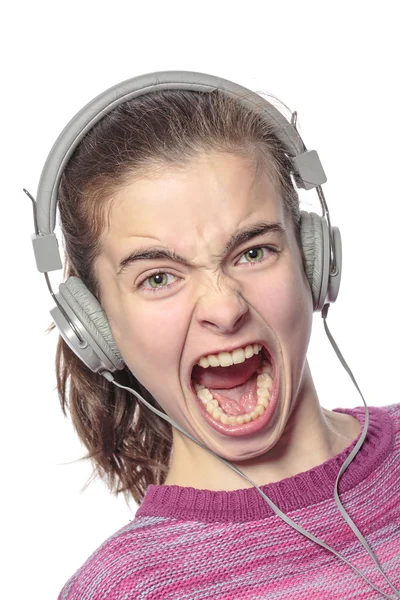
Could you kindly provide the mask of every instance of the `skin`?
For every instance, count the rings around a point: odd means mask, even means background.
[[[311,294],[290,220],[285,215],[282,201],[265,168],[257,171],[250,159],[226,153],[211,152],[200,155],[185,167],[164,169],[132,181],[118,191],[110,206],[109,221],[101,239],[102,252],[95,265],[102,305],[108,317],[113,335],[127,366],[156,399],[165,412],[197,439],[221,456],[235,464],[259,485],[281,480],[317,466],[345,449],[360,433],[361,425],[353,416],[330,412],[320,405],[306,357],[312,324],[312,305]],[[262,430],[248,437],[229,437],[214,430],[203,417],[198,404],[189,387],[192,366],[203,355],[244,346],[255,341],[263,342],[273,350],[280,381],[278,405],[272,421]],[[166,484],[225,491],[252,487],[249,483],[173,427],[173,454]],[[220,254],[233,233],[262,221],[280,223],[286,233],[270,232],[256,237],[236,247],[222,260]],[[169,248],[193,263],[190,267],[169,259],[139,260],[118,273],[120,261],[135,249],[155,247]],[[267,249],[248,255],[249,249],[267,244],[279,250],[279,255]],[[168,274],[154,279],[154,269]]]

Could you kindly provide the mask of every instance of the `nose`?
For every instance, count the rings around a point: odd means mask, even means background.
[[[217,290],[209,290],[199,299],[196,312],[197,320],[201,326],[211,330],[214,333],[232,334],[236,333],[244,323],[249,312],[249,308],[247,303],[244,299],[239,290],[232,286],[225,285]]]

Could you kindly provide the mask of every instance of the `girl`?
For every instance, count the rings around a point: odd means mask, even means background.
[[[38,191],[36,253],[43,273],[61,265],[45,262],[56,253],[53,234],[57,204],[65,243],[67,281],[60,286],[53,317],[61,331],[56,360],[58,389],[64,411],[68,407],[78,433],[97,469],[113,491],[130,495],[140,506],[133,521],[104,543],[63,587],[59,600],[162,598],[400,598],[400,483],[399,450],[400,404],[382,407],[327,410],[320,405],[306,356],[314,310],[324,311],[336,300],[340,278],[340,235],[326,217],[300,212],[297,187],[316,188],[326,210],[321,186],[325,179],[317,154],[307,151],[295,128],[264,99],[232,83],[209,76],[179,72],[150,74],[121,84],[96,99],[73,120],[59,138],[44,168]],[[335,498],[339,481],[339,492],[347,513]]]

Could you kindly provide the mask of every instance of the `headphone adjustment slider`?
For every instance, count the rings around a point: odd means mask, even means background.
[[[47,235],[33,234],[31,236],[36,263],[38,271],[42,273],[62,269],[62,264],[57,241],[55,233],[52,233]]]
[[[301,188],[308,190],[318,187],[327,181],[325,173],[317,152],[315,150],[311,150],[293,157],[293,161],[297,172],[295,176],[296,184]]]

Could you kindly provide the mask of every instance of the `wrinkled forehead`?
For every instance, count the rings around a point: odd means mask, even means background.
[[[258,168],[249,160],[235,155],[212,153],[202,156],[186,167],[165,169],[158,173],[136,179],[122,188],[114,197],[109,210],[109,224],[102,240],[103,251],[112,253],[123,244],[147,239],[156,241],[176,250],[192,259],[208,251],[217,251],[238,228],[253,224],[259,219],[284,222],[284,208],[280,195],[267,170]]]

